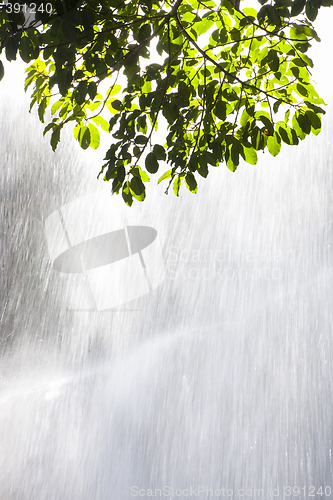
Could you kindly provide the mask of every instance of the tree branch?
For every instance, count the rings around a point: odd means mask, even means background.
[[[270,97],[276,100],[281,101],[289,105],[293,104],[283,99],[274,96],[264,90],[260,88],[243,81],[237,76],[233,73],[231,73],[224,68],[216,61],[205,51],[201,48],[186,30],[182,24],[179,18],[177,11],[176,10],[174,17],[180,30],[184,35],[187,40],[192,44],[201,55],[212,63],[216,67],[225,75],[235,80],[240,83],[242,87],[247,87],[258,92],[263,94],[268,97]]]

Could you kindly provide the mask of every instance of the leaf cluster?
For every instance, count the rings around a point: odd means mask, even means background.
[[[260,1],[259,9],[238,9],[228,0],[179,0],[170,3],[158,0],[114,0],[100,1],[50,0],[53,7],[51,14],[39,11],[33,21],[27,21],[22,13],[0,13],[0,48],[10,62],[18,55],[28,64],[25,89],[32,88],[31,107],[37,106],[40,121],[48,120],[43,134],[50,133],[51,148],[56,149],[65,125],[72,124],[75,138],[82,149],[99,148],[101,131],[110,134],[111,140],[99,175],[112,183],[112,192],[121,194],[127,205],[146,199],[145,183],[162,168],[168,168],[159,177],[159,182],[166,181],[166,192],[172,187],[177,197],[183,184],[193,193],[197,193],[199,177],[207,178],[210,169],[223,163],[234,172],[241,161],[256,165],[258,151],[267,151],[275,157],[283,144],[296,145],[310,133],[318,134],[321,128],[322,100],[314,89],[311,79],[312,62],[307,53],[313,41],[320,40],[312,24],[321,5],[331,5],[333,0],[290,0]],[[5,72],[0,60],[0,78]]]

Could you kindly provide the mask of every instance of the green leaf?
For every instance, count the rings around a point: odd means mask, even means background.
[[[198,156],[198,164],[197,171],[201,176],[205,178],[207,177],[209,172],[207,162],[203,156],[202,154]]]
[[[225,101],[219,100],[216,104],[213,110],[214,113],[217,118],[224,121],[226,118],[226,105]]]
[[[197,182],[192,172],[188,172],[185,177],[185,184],[188,189],[193,193],[196,193],[198,189]]]
[[[303,25],[296,25],[290,29],[290,37],[293,41],[297,40],[302,41],[307,41],[307,36],[304,32],[304,30]]]
[[[132,189],[131,188],[131,193],[135,199],[141,202],[145,200],[146,195],[146,191],[145,191],[141,194],[139,195],[134,193]]]
[[[251,119],[251,117],[248,113],[246,109],[244,109],[244,110],[241,117],[240,122],[241,126],[244,127],[245,127],[246,123]]]
[[[129,182],[127,181],[124,185],[122,191],[122,197],[127,205],[130,206],[132,206],[133,202],[133,197],[130,191]]]
[[[110,106],[115,110],[117,111],[121,111],[123,109],[123,105],[121,101],[119,99],[115,99],[111,101],[109,101]]]
[[[150,179],[147,173],[140,168],[138,165],[131,170],[131,172],[134,176],[139,177],[142,181],[143,182],[149,182],[150,180]]]
[[[229,170],[232,170],[230,171],[235,172],[237,168],[237,165],[235,165],[232,158],[229,150],[227,150],[226,153],[226,164]]]
[[[239,97],[235,90],[226,88],[222,92],[223,97],[228,101],[232,102],[234,101],[238,101]]]
[[[71,71],[66,69],[61,69],[63,70],[58,71],[55,76],[56,76],[58,86],[60,93],[64,96],[67,94],[69,87],[71,83],[72,77]]]
[[[318,106],[308,101],[304,101],[305,104],[310,108],[317,114],[324,114],[326,113],[325,110]]]
[[[138,195],[142,195],[145,191],[145,187],[142,181],[139,177],[133,176],[130,182],[130,188],[133,192],[134,194]]]
[[[51,109],[51,113],[53,116],[62,105],[63,103],[61,101],[57,101],[52,105]]]
[[[62,21],[61,26],[63,34],[65,38],[71,41],[73,40],[73,41],[79,36],[80,32],[71,21],[68,16],[67,16],[62,19]]]
[[[261,111],[256,114],[256,119],[261,121],[265,126],[271,136],[274,132],[274,128],[270,118],[268,114],[264,111]]]
[[[268,137],[267,140],[267,147],[270,154],[275,157],[276,156],[279,154],[281,147],[281,141],[278,135],[274,131],[274,135]]]
[[[47,107],[49,98],[45,97],[41,102],[38,108],[38,115],[41,122],[44,123],[44,118],[46,107]]]
[[[180,176],[178,176],[174,179],[173,184],[173,188],[174,194],[178,197],[179,197],[179,193],[181,185],[182,179]]]
[[[50,140],[53,152],[54,151],[55,151],[59,142],[60,142],[60,134],[61,130],[60,126],[57,126],[57,128],[55,128],[51,136],[51,140]]]
[[[122,163],[116,162],[118,163],[116,167],[116,178],[121,185],[124,181],[126,175],[126,171],[124,166]]]
[[[293,0],[291,10],[291,14],[293,17],[299,15],[303,10],[305,6],[306,2],[306,0]]]
[[[119,93],[121,89],[121,86],[117,84],[114,84],[108,91],[107,93],[108,97],[113,97],[111,96],[115,95]]]
[[[273,105],[273,109],[274,113],[277,113],[279,109],[279,108],[282,104],[282,101],[276,100],[278,101],[275,101]]]
[[[246,145],[243,149],[246,162],[252,165],[254,165],[257,163],[258,159],[256,150],[252,147],[246,147]]]
[[[198,166],[198,157],[197,159],[196,155],[192,155],[189,160],[188,163],[188,167],[190,171],[195,172],[197,170]],[[220,147],[220,144],[219,145]]]
[[[310,21],[314,21],[316,18],[318,14],[318,7],[313,0],[307,0],[305,9],[306,15]]]
[[[307,65],[307,63],[305,61],[298,57],[299,58],[295,58],[291,60],[291,63],[299,67],[306,67]]]
[[[95,100],[94,99],[97,93],[97,84],[93,81],[91,81],[88,86],[88,89],[87,89],[89,96],[91,100]]]
[[[90,144],[90,131],[88,127],[86,126],[81,126],[79,130],[78,136],[78,140],[81,147],[84,150],[88,148]]]
[[[135,139],[135,142],[136,144],[145,145],[147,141],[147,137],[143,135],[137,135]]]
[[[171,169],[167,171],[158,179],[158,184],[164,180],[171,178],[172,174],[172,169]]]
[[[45,135],[49,130],[54,129],[57,125],[54,123],[53,122],[49,123],[44,129],[43,132],[43,136],[45,136]]]
[[[302,128],[297,118],[297,113],[295,113],[292,119],[292,125],[299,139],[304,140],[307,134]]]
[[[153,152],[155,156],[158,160],[166,160],[166,155],[165,148],[162,146],[158,144],[155,144],[153,148]]]
[[[96,126],[91,123],[89,123],[88,127],[90,134],[90,144],[89,144],[92,149],[96,149],[99,147],[100,143],[100,135],[98,130]]]
[[[152,174],[157,172],[159,167],[158,161],[154,153],[155,152],[151,152],[147,154],[145,161],[145,166],[147,171]]]
[[[2,61],[0,61],[0,79],[1,81],[4,76],[4,67]]]
[[[267,57],[267,61],[270,68],[273,72],[277,72],[279,68],[279,59],[278,54],[276,50],[270,50]]]
[[[88,81],[86,80],[79,82],[75,92],[75,99],[77,103],[77,104],[81,105],[85,102],[88,86]]]
[[[299,141],[296,133],[295,130],[291,129],[288,125],[283,122],[278,122],[277,125],[277,130],[279,135],[283,141],[284,142],[289,145],[297,145]]]
[[[313,63],[312,59],[305,54],[302,54],[302,59],[305,63],[305,65],[311,67],[311,68],[313,67]]]
[[[267,16],[267,19],[274,25],[278,27],[282,26],[281,25],[281,19],[278,11],[274,6],[270,5],[264,5],[259,11],[257,15],[258,20],[261,25]]]
[[[145,41],[150,36],[151,32],[151,25],[148,23],[147,23],[140,27],[140,29],[137,38],[138,41],[141,42]]]
[[[10,35],[12,36],[8,36],[5,42],[5,49],[6,57],[8,61],[16,60],[17,50],[18,50],[19,36],[15,35]]]
[[[238,166],[239,164],[239,157],[244,151],[244,150],[241,144],[237,141],[234,141],[230,148],[230,155],[234,166]]]
[[[147,132],[147,117],[144,113],[143,115],[139,116],[137,120],[137,130],[142,132],[145,133]]]
[[[311,131],[311,122],[309,117],[303,112],[296,112],[295,115],[295,117],[301,129],[305,134],[309,134]]]
[[[122,186],[122,183],[116,178],[113,179],[112,184],[112,194],[118,194]]]
[[[93,120],[96,124],[100,126],[104,131],[109,132],[109,124],[106,119],[99,115],[95,117],[94,116]]]
[[[311,123],[312,128],[316,130],[320,130],[321,128],[321,120],[319,116],[313,111],[311,110],[307,110],[305,113],[308,117]]]
[[[29,37],[28,36],[23,36],[20,41],[19,45],[19,49],[20,55],[23,61],[27,63],[28,63],[33,59],[37,57],[34,53],[33,55],[34,49],[33,45]]]
[[[267,6],[268,18],[275,26],[280,27],[281,25],[281,19],[278,11],[274,6],[268,5]]]
[[[259,150],[264,148],[264,136],[261,130],[256,126],[255,126],[251,134],[251,142],[254,149]]]

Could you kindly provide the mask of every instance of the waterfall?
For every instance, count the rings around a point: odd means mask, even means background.
[[[95,180],[103,153],[81,153],[69,134],[64,136],[56,153],[52,153],[36,117],[27,113],[28,99],[22,95],[15,71],[10,67],[8,80],[1,83],[1,156],[1,222],[0,441],[0,500],[96,500],[169,497],[180,498],[333,498],[333,367],[332,327],[333,229],[332,110],[329,106],[321,136],[309,138],[297,147],[285,147],[277,159],[263,153],[257,166],[241,165],[234,175],[224,167],[213,168],[196,195],[183,191],[180,198],[163,194],[163,188],[151,187],[144,209],[136,204],[130,210],[113,199],[102,209],[90,201],[98,193],[109,198],[110,187]],[[53,213],[67,214],[81,199],[93,219],[88,224],[84,208],[72,217],[73,227],[91,231],[86,240],[117,230],[127,245],[112,259],[126,270],[131,257],[137,260],[127,286],[138,291],[145,275],[148,285],[134,296],[99,308],[85,305],[81,288],[84,273],[58,272],[51,257],[46,223]],[[148,227],[144,245],[131,239],[136,227]],[[100,294],[110,289],[109,274],[103,284],[93,281]],[[161,253],[149,250],[156,231]],[[322,62],[321,86],[329,90]],[[328,52],[330,32],[321,46]],[[69,307],[69,296],[76,300],[76,306]],[[162,265],[165,272],[156,277]]]

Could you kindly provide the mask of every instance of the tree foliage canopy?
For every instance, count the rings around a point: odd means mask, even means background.
[[[228,0],[105,0],[101,1],[51,0],[34,2],[9,2],[0,12],[1,53],[10,61],[15,60],[18,54],[28,64],[25,88],[32,88],[31,107],[37,106],[40,120],[46,123],[44,134],[49,133],[53,151],[57,147],[64,126],[72,124],[75,138],[83,149],[100,147],[100,130],[110,134],[110,145],[99,175],[112,183],[112,192],[121,193],[126,204],[131,205],[134,199],[141,201],[145,199],[145,183],[158,171],[158,182],[162,181],[178,195],[182,183],[194,194],[197,190],[197,176],[207,177],[209,169],[223,163],[234,172],[242,159],[253,166],[257,161],[257,151],[266,149],[275,157],[283,144],[296,145],[310,133],[320,133],[323,101],[316,92],[311,82],[312,61],[307,54],[313,40],[320,40],[312,25],[320,7],[333,5],[333,0],[261,0],[257,10],[240,6]],[[5,73],[0,60],[0,78]]]

